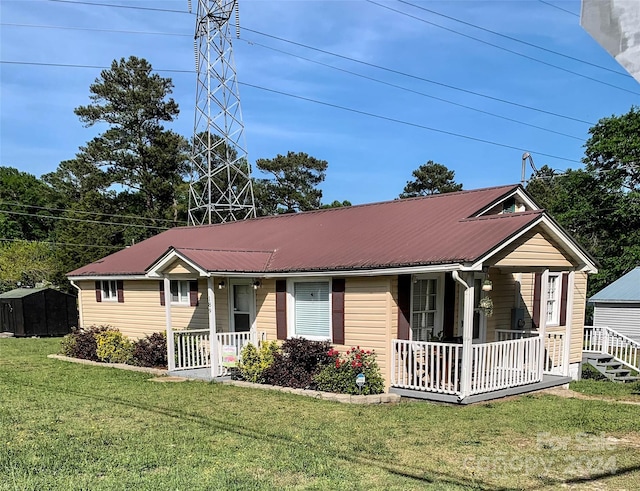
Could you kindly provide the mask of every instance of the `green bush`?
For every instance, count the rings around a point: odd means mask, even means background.
[[[255,383],[264,383],[264,372],[273,364],[276,354],[280,352],[279,344],[275,341],[266,341],[261,344],[259,349],[254,345],[249,343],[242,348],[241,357],[238,367],[241,376],[244,380]]]
[[[315,389],[313,378],[325,364],[332,363],[332,359],[327,354],[331,347],[330,343],[323,341],[314,341],[301,338],[290,338],[283,342],[280,352],[274,354],[273,364],[263,372],[265,383],[286,387]]]
[[[384,392],[384,382],[375,358],[375,352],[361,349],[357,347],[353,347],[342,356],[339,351],[332,348],[327,354],[334,362],[324,366],[314,378],[318,390],[330,392],[349,394],[378,394]],[[361,373],[365,375],[365,384],[360,391],[355,382],[357,375]]]
[[[112,363],[129,363],[133,362],[134,345],[129,339],[120,332],[115,330],[107,330],[96,334],[96,354],[100,361]]]
[[[139,339],[134,343],[133,356],[133,363],[139,366],[148,367],[163,368],[167,368],[167,345],[165,332],[157,332]]]
[[[96,336],[100,333],[114,329],[109,326],[92,326],[85,329],[76,329],[63,338],[61,345],[61,353],[66,356],[95,361],[101,361],[96,352],[97,350]]]

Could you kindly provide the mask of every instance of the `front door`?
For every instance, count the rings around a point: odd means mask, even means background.
[[[253,286],[249,283],[231,282],[231,319],[230,331],[235,332],[243,332],[250,331],[254,317],[255,303]]]

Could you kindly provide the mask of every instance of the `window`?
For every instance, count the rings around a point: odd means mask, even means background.
[[[430,341],[437,337],[442,335],[443,328],[441,319],[442,305],[442,294],[439,290],[439,282],[438,278],[425,278],[415,280],[413,284],[411,325],[412,333],[412,340],[417,341]]]
[[[330,293],[330,281],[298,281],[293,283],[290,293],[293,297],[292,306],[292,336],[298,336],[314,340],[326,340],[331,339],[331,316]]]
[[[171,280],[170,282],[171,302],[174,304],[183,304],[188,305],[190,304],[189,291],[189,281],[185,280]]]
[[[547,287],[547,325],[559,325],[559,317],[561,293],[561,273],[549,273]]]
[[[102,280],[101,283],[101,300],[104,301],[114,301],[114,302],[118,301],[118,297],[117,284],[116,280]]]

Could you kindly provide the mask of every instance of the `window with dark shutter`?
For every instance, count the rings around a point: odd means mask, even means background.
[[[344,311],[345,297],[345,278],[334,278],[332,282],[332,342],[335,344],[344,344],[345,340]]]
[[[124,288],[123,281],[119,279],[116,283],[117,287],[117,302],[120,303],[124,303]]]
[[[398,334],[397,332],[398,339],[405,340],[409,340],[410,331],[411,301],[411,275],[399,275],[398,278]]]
[[[533,329],[538,329],[540,324],[540,312],[542,280],[542,273],[535,273],[534,278],[534,284],[533,307],[533,312],[532,319]]]
[[[95,281],[95,294],[96,302],[102,302],[102,286],[101,281]]]
[[[160,302],[161,307],[162,306],[165,306],[165,289],[164,280],[160,280],[162,281],[159,281]]]
[[[276,321],[277,339],[282,340],[287,339],[287,315],[286,311],[287,309],[286,305],[287,287],[286,280],[276,280]]]
[[[198,304],[198,280],[194,280],[189,282],[189,292],[190,306],[194,307],[199,305]]]

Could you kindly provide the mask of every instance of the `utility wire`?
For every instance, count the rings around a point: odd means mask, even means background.
[[[148,11],[152,11],[173,13],[177,13],[191,15],[196,15],[187,11],[155,8],[126,5],[115,4],[97,3],[82,1],[68,0],[48,0],[52,2],[71,4],[85,5],[98,6],[109,7],[130,9]]]
[[[569,55],[532,43],[477,25],[427,8],[410,2],[405,0],[396,0],[399,2],[430,13],[474,28],[506,39],[550,53],[575,61],[619,75],[628,78],[633,78],[630,74],[613,69],[594,63]]]
[[[37,205],[31,205],[14,202],[0,201],[0,205],[6,205],[15,206],[38,209],[48,211],[52,211],[71,212],[75,214],[87,214],[121,218],[126,218],[138,220],[147,220],[174,223],[181,223],[170,219],[151,218],[141,216],[137,216],[114,214],[110,214],[99,212],[94,212],[78,210],[36,206]]]
[[[239,82],[239,84],[253,88],[311,102],[318,104],[375,118],[436,132],[496,146],[523,151],[533,152],[540,155],[575,163],[581,163],[580,161],[541,152],[535,150],[522,148],[461,134],[435,128],[394,118],[388,117],[335,104],[304,97],[244,82]],[[43,63],[13,62],[0,60],[0,63],[15,63],[27,65],[41,65],[80,68],[85,68],[104,69],[109,67],[102,67],[82,65],[47,64]],[[158,70],[156,71],[177,72],[186,72],[175,70]],[[188,71],[190,74],[194,71]]]
[[[562,157],[533,150],[492,141],[439,129],[420,124],[398,119],[363,111],[323,101],[313,99],[284,92],[247,83],[240,82],[239,84],[257,89],[322,105],[375,118],[431,131],[491,145],[506,148],[522,151],[528,151],[540,155],[570,162],[581,163],[580,161],[573,159]]]
[[[88,248],[88,247],[97,248],[118,249],[122,249],[126,246],[110,246],[102,245],[82,244],[70,243],[56,242],[37,240],[18,239],[4,238],[0,237],[0,241],[7,242],[34,242],[38,243],[54,245],[59,246],[72,246]]]
[[[386,67],[350,57],[290,40],[244,27],[243,30],[266,37],[312,50],[371,67],[410,78],[422,81],[488,99],[523,108],[549,115],[586,124],[592,126],[596,123],[572,117],[507,100],[451,85],[408,73]]]
[[[0,23],[0,26],[15,27],[22,27],[44,29],[50,29],[69,30],[80,31],[103,32],[126,34],[162,35],[165,36],[188,37],[193,38],[193,34],[188,34],[165,32],[139,31],[110,29],[91,28],[60,26],[26,24],[12,23]]]
[[[33,62],[16,61],[4,60],[0,60],[0,64],[28,65],[29,66],[47,66],[52,67],[75,68],[85,68],[102,70],[105,69],[111,69],[111,66],[97,65],[71,64],[55,63]],[[191,74],[196,73],[194,70],[184,69],[185,70],[171,69],[158,69],[154,68],[154,71],[172,73],[187,73]]]
[[[391,83],[332,65],[315,60],[259,43],[241,38],[241,40],[252,46],[257,46],[300,59],[355,76],[391,87],[425,97],[463,108],[505,120],[518,124],[534,128],[584,142],[584,138],[571,135],[540,126],[528,123],[517,119],[511,118],[463,104],[415,90],[399,85]]]
[[[583,74],[539,59],[481,39],[441,25],[432,22],[422,18],[371,0],[365,0],[369,3],[376,5],[380,7],[419,21],[459,35],[510,53],[553,68],[590,80],[594,82],[636,95],[640,95],[640,93]]]
[[[557,9],[570,14],[577,17],[580,17],[580,15],[572,11],[563,8],[559,6],[549,2],[542,0],[538,0],[539,2]]]
[[[68,217],[63,217],[47,215],[40,215],[32,213],[20,212],[8,210],[0,210],[0,213],[4,213],[14,215],[34,217],[44,219],[64,220],[68,221],[99,224],[121,226],[139,228],[161,230],[167,230],[170,228],[164,227],[159,227],[147,225],[130,224],[118,222],[113,222],[84,219],[79,219]]]

